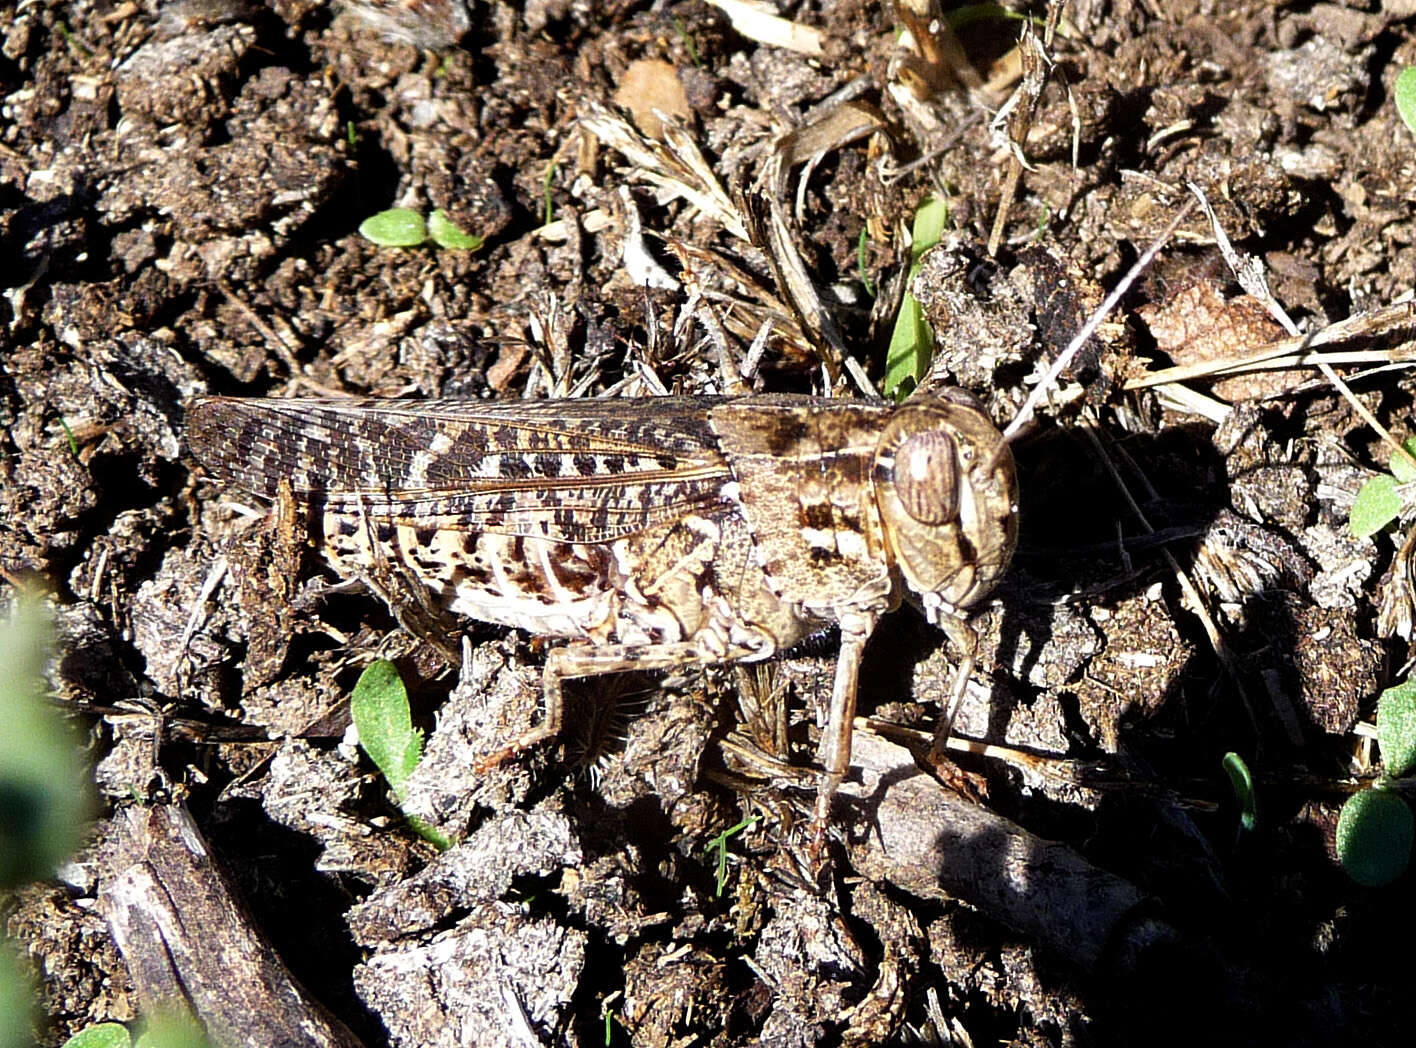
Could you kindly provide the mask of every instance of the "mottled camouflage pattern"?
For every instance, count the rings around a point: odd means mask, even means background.
[[[833,622],[841,626],[842,644],[824,749],[820,817],[847,767],[860,653],[878,618],[914,589],[932,620],[944,623],[984,595],[1007,565],[1017,536],[1012,458],[996,429],[970,397],[949,391],[899,406],[794,396],[712,397],[501,403],[453,401],[201,399],[190,411],[188,436],[192,452],[216,478],[270,500],[285,486],[307,510],[311,541],[342,576],[362,577],[371,563],[395,563],[446,610],[570,642],[549,655],[545,678],[546,721],[498,756],[522,749],[559,729],[561,679],[629,669],[765,659]]]

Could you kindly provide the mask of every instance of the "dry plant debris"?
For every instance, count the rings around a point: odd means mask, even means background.
[[[462,2],[33,2],[0,10],[0,225],[12,259],[0,304],[0,600],[27,586],[47,593],[61,646],[50,683],[92,735],[104,815],[62,881],[18,891],[2,909],[41,979],[39,1043],[145,1008],[154,971],[94,914],[132,869],[133,796],[162,802],[149,826],[192,824],[211,848],[210,904],[251,907],[230,924],[297,1008],[328,1010],[330,1037],[393,1045],[623,1044],[1194,1043],[1199,1037],[1282,1044],[1393,1040],[1405,1031],[1400,974],[1377,960],[1412,915],[1404,890],[1360,891],[1336,872],[1329,848],[1342,796],[1381,767],[1367,739],[1377,693],[1409,673],[1412,539],[1400,530],[1354,540],[1346,516],[1358,489],[1390,456],[1368,416],[1399,441],[1412,434],[1416,208],[1410,190],[1416,143],[1387,97],[1402,66],[1416,64],[1412,5],[1075,3],[1031,6],[960,24],[935,6]],[[200,394],[523,397],[754,390],[861,395],[877,382],[910,254],[902,232],[926,196],[948,199],[951,228],[912,285],[938,343],[928,383],[963,385],[1004,425],[1136,256],[1180,213],[1195,184],[1214,214],[1194,212],[1083,348],[1019,445],[1022,542],[1010,577],[978,616],[979,662],[957,721],[963,800],[915,762],[950,683],[950,652],[910,608],[892,617],[866,651],[859,772],[840,804],[824,880],[800,850],[817,714],[829,693],[833,638],[811,642],[763,675],[634,676],[574,691],[562,747],[480,775],[473,759],[532,717],[541,653],[522,636],[452,623],[435,646],[429,621],[323,577],[296,535],[198,480],[183,449],[184,406]],[[383,787],[345,738],[352,682],[372,657],[396,660],[428,745],[407,786],[408,808],[461,843],[441,856],[402,829]],[[446,214],[486,242],[480,253],[378,249],[355,233],[362,219],[393,206]],[[1230,750],[1250,762],[1265,806],[1258,830],[1243,836],[1219,759]],[[1241,254],[1262,264],[1265,296],[1234,276]],[[197,959],[183,980],[229,976]]]

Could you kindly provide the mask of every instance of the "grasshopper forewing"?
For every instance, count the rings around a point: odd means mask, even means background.
[[[1010,561],[1017,535],[1016,479],[1009,447],[975,400],[956,389],[917,396],[902,405],[796,396],[676,397],[499,404],[464,400],[202,399],[189,412],[190,449],[214,478],[269,500],[286,484],[306,511],[310,540],[340,575],[357,578],[374,559],[402,564],[435,602],[451,612],[566,642],[550,650],[543,675],[544,720],[496,756],[515,754],[559,731],[564,679],[631,670],[770,658],[812,633],[837,624],[842,640],[822,747],[816,826],[824,829],[832,795],[848,770],[858,674],[864,647],[879,619],[912,590],[931,621],[944,627],[965,651],[953,694],[961,693],[973,659],[973,637],[963,613],[992,587]]]

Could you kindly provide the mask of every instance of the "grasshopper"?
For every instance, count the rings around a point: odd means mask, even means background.
[[[268,500],[292,496],[306,512],[310,540],[340,576],[358,579],[373,561],[401,563],[436,605],[447,611],[562,641],[545,658],[542,721],[489,760],[493,764],[557,734],[562,721],[562,683],[568,678],[711,663],[764,661],[834,623],[841,637],[820,761],[815,819],[818,841],[828,821],[831,798],[848,770],[859,670],[865,645],[880,619],[910,593],[963,651],[950,702],[955,706],[972,669],[975,643],[965,612],[991,589],[1009,563],[1017,538],[1017,484],[1010,448],[974,398],[947,388],[897,405],[789,395],[715,396],[496,403],[469,400],[201,399],[188,413],[189,448],[214,478]],[[942,747],[950,719],[946,711],[936,745]]]

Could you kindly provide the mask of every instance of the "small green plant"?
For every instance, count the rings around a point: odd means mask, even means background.
[[[0,1048],[29,1048],[33,1043],[31,1033],[31,989],[25,968],[12,944],[8,940],[0,939]]]
[[[132,1037],[127,1027],[119,1023],[106,1022],[87,1027],[65,1041],[62,1048],[132,1048]]]
[[[603,1044],[608,1048],[612,1045],[614,1038],[614,1027],[619,1024],[623,1029],[623,1025],[616,1017],[616,1011],[623,995],[622,991],[616,990],[603,999],[601,1003],[601,1015],[603,1022]]]
[[[43,669],[50,652],[50,626],[37,602],[21,598],[8,621],[0,624],[0,891],[24,882],[47,877],[82,842],[91,807],[79,746],[57,713],[46,703]],[[28,1018],[29,985],[22,964],[5,941],[0,941],[0,1048],[19,1048],[32,1043]]]
[[[696,45],[685,24],[678,15],[674,15],[672,19],[676,34],[678,35],[695,67],[702,68],[703,64],[698,53]]]
[[[755,815],[744,819],[711,839],[707,847],[710,856],[717,852],[715,896],[721,897],[727,881],[727,860],[728,856],[727,843],[730,838],[744,832],[760,821],[760,816]]]
[[[1336,851],[1341,864],[1353,881],[1372,888],[1390,883],[1404,872],[1409,863],[1416,832],[1416,821],[1410,807],[1396,788],[1396,781],[1416,767],[1416,680],[1408,680],[1382,693],[1377,706],[1377,733],[1385,767],[1383,776],[1371,787],[1349,797],[1340,813],[1336,833]]]
[[[39,608],[24,601],[10,622],[0,626],[0,771],[0,888],[46,877],[80,844],[88,822],[89,802],[78,746],[66,726],[45,702],[42,669],[49,656],[49,628]]]
[[[857,261],[859,277],[868,295],[873,299],[876,295],[876,289],[869,275],[866,264],[866,256],[869,239],[868,231],[862,227],[858,238],[857,253]]]
[[[409,777],[419,764],[422,754],[422,735],[412,724],[410,707],[406,689],[395,666],[387,660],[376,660],[368,666],[358,680],[351,698],[351,715],[359,737],[360,745],[383,774],[400,806],[405,806],[405,788]],[[445,835],[419,818],[404,811],[405,817],[416,832],[440,850],[445,850],[452,845]]]
[[[907,291],[902,301],[886,356],[886,371],[883,384],[885,395],[902,400],[916,387],[929,365],[933,348],[933,332],[917,300]],[[911,283],[919,272],[921,255],[938,243],[948,216],[947,203],[933,196],[923,203],[914,215],[910,270],[907,278]]]
[[[64,21],[58,21],[55,26],[55,30],[73,52],[84,58],[89,58],[93,57],[93,51],[78,38]]]
[[[65,417],[61,414],[58,418],[59,423],[67,439],[68,446],[72,456],[76,460],[80,458],[80,449],[76,438]]]
[[[1389,473],[1377,475],[1368,479],[1358,493],[1349,514],[1349,527],[1354,536],[1360,538],[1368,537],[1385,528],[1402,515],[1411,499],[1412,491],[1404,488],[1416,481],[1416,468],[1405,455],[1393,454],[1388,465]],[[1416,438],[1410,438],[1401,445],[1409,453],[1416,457]]]
[[[1225,755],[1222,763],[1233,788],[1240,811],[1240,826],[1243,833],[1251,833],[1256,829],[1258,821],[1258,804],[1251,773],[1245,761],[1236,753],[1230,752]]]
[[[1399,73],[1394,84],[1393,95],[1398,114],[1409,130],[1416,135],[1416,67],[1406,67]]]
[[[1039,28],[1045,27],[1045,20],[1034,16],[1025,15],[1008,9],[1000,4],[983,3],[955,8],[947,13],[946,18],[951,29],[957,31],[976,22],[991,20],[1014,21],[1029,21]]]
[[[543,225],[549,225],[554,218],[552,193],[554,180],[558,172],[558,165],[554,162],[547,165],[543,183]]]
[[[483,238],[464,232],[455,224],[443,209],[437,209],[426,218],[419,212],[406,208],[393,208],[370,216],[359,226],[359,233],[380,247],[418,247],[431,240],[435,245],[448,250],[475,251],[483,245]]]
[[[199,1021],[185,1007],[178,1005],[157,1010],[142,1023],[136,1039],[124,1024],[108,1022],[90,1026],[69,1038],[61,1048],[213,1048]]]

